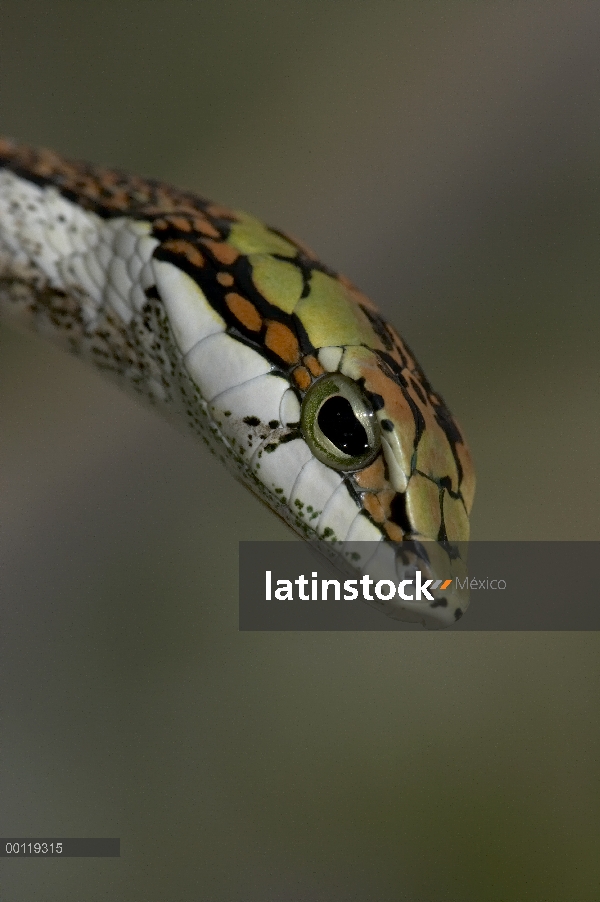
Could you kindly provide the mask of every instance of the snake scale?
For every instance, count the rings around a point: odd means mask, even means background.
[[[145,396],[170,417],[186,424],[241,480],[302,537],[326,542],[329,553],[357,572],[375,571],[396,578],[406,568],[405,539],[418,541],[447,573],[457,573],[454,543],[467,541],[475,481],[470,454],[460,429],[439,394],[434,391],[406,343],[352,283],[320,262],[308,247],[249,216],[154,180],[64,159],[54,153],[0,140],[0,310],[51,338]],[[436,627],[455,621],[469,601],[453,590],[434,602],[375,601],[388,615]],[[375,542],[368,561],[351,549]]]

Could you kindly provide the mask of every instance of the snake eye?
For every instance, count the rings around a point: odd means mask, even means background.
[[[341,374],[331,374],[322,377],[312,384],[303,400],[301,414],[301,426],[304,437],[315,456],[322,462],[338,470],[351,471],[362,468],[373,459],[380,447],[381,442],[378,424],[372,408],[355,382]]]

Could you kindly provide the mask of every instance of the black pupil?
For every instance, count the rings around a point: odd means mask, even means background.
[[[318,424],[324,434],[339,450],[352,457],[360,457],[369,451],[368,437],[364,428],[355,416],[350,403],[345,397],[335,396],[326,400],[321,407],[318,414]]]

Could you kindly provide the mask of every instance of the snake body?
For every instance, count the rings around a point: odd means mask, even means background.
[[[475,481],[470,455],[461,432],[441,397],[433,390],[408,347],[367,298],[346,279],[327,267],[304,245],[248,216],[155,181],[64,159],[53,153],[0,140],[0,312],[11,314],[137,390],[200,437],[244,483],[304,538],[325,540],[331,552],[363,573],[368,563],[350,549],[362,542],[377,543],[376,564],[371,554],[369,568],[398,577],[404,540],[437,541],[435,554],[447,548],[446,572],[453,576],[453,543],[467,541]],[[453,591],[435,603],[374,601],[386,614],[435,626],[452,622],[463,613],[467,600]]]

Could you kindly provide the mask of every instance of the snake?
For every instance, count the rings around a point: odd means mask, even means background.
[[[330,559],[354,573],[375,572],[396,578],[408,565],[406,548],[419,547],[421,560],[453,574],[462,558],[454,549],[469,539],[469,519],[475,488],[474,465],[463,434],[441,396],[433,389],[410,348],[369,299],[350,280],[323,264],[308,246],[257,219],[159,181],[64,158],[53,152],[0,138],[0,313],[56,342],[147,399],[154,407],[198,437],[241,481],[300,536],[325,548]],[[450,624],[461,618],[469,599],[453,587],[435,602],[399,599],[372,601],[386,615],[434,628]]]

